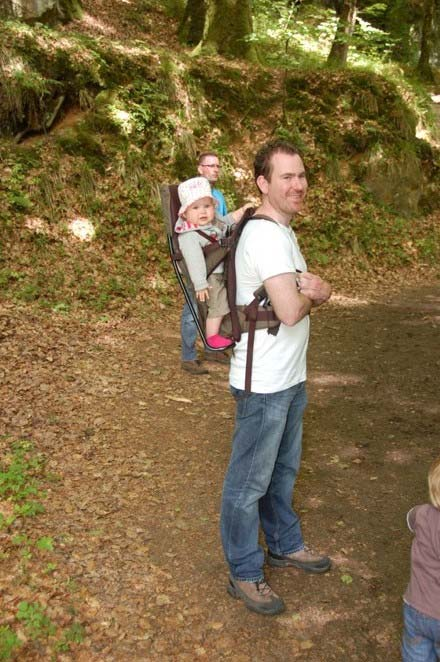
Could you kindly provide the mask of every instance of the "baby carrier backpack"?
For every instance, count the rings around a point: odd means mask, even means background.
[[[240,222],[224,238],[217,240],[208,237],[200,230],[201,235],[209,238],[210,243],[203,248],[208,277],[220,263],[224,262],[224,276],[230,313],[223,318],[220,332],[237,342],[241,339],[241,333],[249,333],[246,362],[245,391],[251,392],[252,365],[255,331],[263,328],[273,335],[277,334],[280,324],[269,301],[264,285],[254,292],[254,299],[246,306],[236,306],[236,291],[235,254],[239,239],[246,224],[253,219],[263,219],[274,223],[272,218],[260,215],[254,216],[255,209],[248,209]],[[211,348],[207,342],[205,330],[207,311],[206,303],[197,301],[189,273],[181,252],[175,227],[180,206],[176,185],[162,185],[160,192],[168,245],[170,256],[176,276],[205,347],[213,351],[222,351]]]

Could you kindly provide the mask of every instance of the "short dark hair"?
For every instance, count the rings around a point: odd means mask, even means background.
[[[214,157],[218,159],[219,158],[217,153],[213,151],[206,151],[208,152],[203,152],[198,156],[197,165],[202,165],[202,161],[207,157],[210,156]]]
[[[273,168],[272,163],[272,156],[277,153],[281,153],[293,155],[300,155],[298,149],[291,143],[287,141],[278,139],[267,143],[263,145],[255,156],[254,165],[254,177],[256,181],[259,176],[263,176],[269,183],[271,178]]]

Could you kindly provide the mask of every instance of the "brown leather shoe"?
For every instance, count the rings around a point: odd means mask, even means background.
[[[274,615],[285,611],[285,605],[283,601],[271,588],[264,580],[253,582],[234,580],[230,578],[227,590],[230,595],[236,599],[241,599],[249,610],[265,615]]]
[[[324,573],[331,569],[331,559],[326,556],[321,556],[315,553],[305,545],[304,549],[297,552],[285,555],[277,555],[269,550],[267,558],[268,565],[275,567],[287,567],[292,566],[303,570],[307,572],[316,573]]]
[[[225,365],[229,365],[230,361],[230,356],[224,351],[216,351],[218,352],[207,350],[205,348],[204,356],[204,360],[210,362],[216,362]]]
[[[194,375],[209,374],[209,371],[203,366],[199,360],[190,360],[188,361],[181,361],[181,365],[182,369]]]

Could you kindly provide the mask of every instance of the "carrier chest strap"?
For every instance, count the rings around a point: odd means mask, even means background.
[[[217,243],[218,240],[212,236],[208,235],[208,234],[201,230],[196,230],[197,233],[205,239],[212,243]]]

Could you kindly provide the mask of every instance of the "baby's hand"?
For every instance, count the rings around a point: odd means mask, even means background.
[[[197,291],[196,292],[196,297],[198,301],[204,302],[209,300],[209,288],[205,288],[205,289]]]
[[[248,202],[241,207],[234,211],[232,214],[234,221],[235,224],[237,224],[241,221],[246,210],[250,208],[257,207],[258,205],[259,204],[254,204],[250,202]]]

